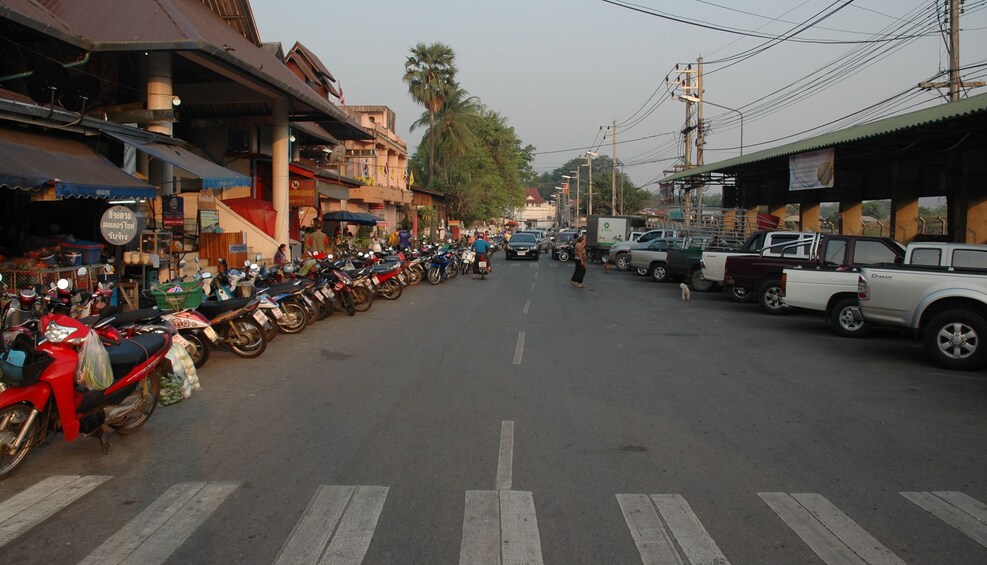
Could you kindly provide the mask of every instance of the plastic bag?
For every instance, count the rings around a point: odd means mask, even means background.
[[[90,330],[79,351],[78,357],[79,361],[76,376],[77,383],[92,390],[106,390],[113,382],[113,373],[111,363],[107,352],[96,333]]]
[[[162,381],[161,392],[158,400],[161,405],[170,405],[190,397],[193,390],[199,390],[200,386],[193,360],[183,345],[176,340],[170,348],[166,356],[170,363],[171,369]]]

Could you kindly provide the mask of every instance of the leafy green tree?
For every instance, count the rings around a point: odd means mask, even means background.
[[[435,117],[442,109],[450,93],[457,89],[455,78],[457,71],[455,64],[455,55],[451,47],[441,43],[426,44],[418,43],[411,50],[411,55],[406,58],[403,80],[408,85],[409,93],[414,100],[425,107],[429,116],[430,129],[434,125]],[[435,146],[430,144],[427,184],[430,184],[435,170]]]
[[[570,160],[560,167],[548,173],[544,173],[536,178],[536,187],[541,195],[548,200],[554,194],[556,186],[562,186],[569,180],[569,196],[571,203],[575,207],[577,192],[577,178],[565,179],[563,175],[576,176],[569,173],[580,167],[579,184],[579,215],[585,214],[588,210],[589,176],[585,167],[587,159],[580,157]],[[609,156],[601,155],[592,160],[593,172],[593,214],[611,214],[611,196],[613,189],[613,161]],[[646,206],[651,194],[642,187],[637,187],[625,173],[619,170],[616,180],[617,195],[616,201],[619,213],[623,201],[623,209],[626,214],[634,215]],[[618,171],[620,163],[618,159]]]

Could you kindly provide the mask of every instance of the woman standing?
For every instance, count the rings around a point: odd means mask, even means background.
[[[575,246],[575,271],[569,283],[579,288],[584,288],[583,280],[586,272],[586,263],[587,259],[586,252],[586,244],[584,235],[580,235]]]

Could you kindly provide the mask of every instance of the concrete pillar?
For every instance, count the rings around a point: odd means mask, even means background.
[[[147,110],[169,110],[173,108],[172,69],[172,56],[170,52],[153,51],[149,53],[147,63],[148,67],[147,92]],[[171,195],[175,193],[173,165],[155,158],[148,167],[148,174],[150,183],[160,187],[162,195]],[[171,122],[150,122],[147,126],[148,131],[172,137],[173,127]]]
[[[783,202],[779,203],[775,202],[768,205],[768,213],[781,219],[780,220],[779,226],[784,226],[784,223],[787,216],[787,204]]]
[[[862,202],[857,201],[855,202],[841,202],[840,207],[841,233],[848,235],[863,235],[862,216]]]
[[[818,201],[803,201],[800,205],[800,221],[802,231],[819,232],[820,224],[819,218],[821,205]]]
[[[918,233],[919,204],[918,197],[919,166],[913,162],[897,161],[892,164],[891,184],[893,193],[892,200],[892,217],[894,229],[891,237],[904,244],[911,242]]]
[[[272,127],[272,204],[277,213],[274,237],[279,243],[287,243],[289,236],[289,200],[288,196],[289,178],[289,165],[290,153],[288,103],[287,99],[276,99],[273,104]]]

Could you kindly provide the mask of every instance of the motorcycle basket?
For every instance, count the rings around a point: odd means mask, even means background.
[[[35,349],[32,340],[23,334],[18,334],[9,347],[0,351],[0,382],[11,387],[25,387],[37,383],[42,373],[54,360],[49,354]]]
[[[151,289],[150,294],[155,300],[158,307],[163,310],[180,310],[188,308],[195,308],[202,302],[203,294],[199,281],[190,281],[178,283],[163,283]],[[178,286],[183,290],[177,291],[172,291]]]

